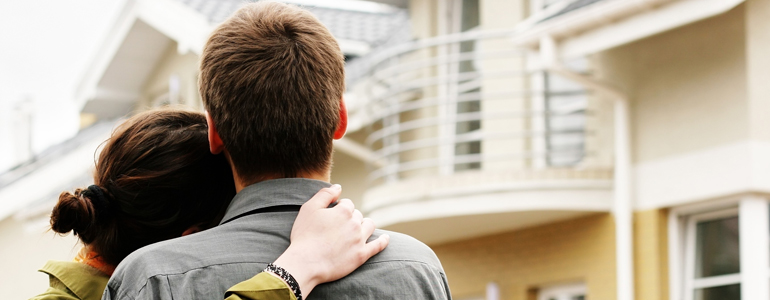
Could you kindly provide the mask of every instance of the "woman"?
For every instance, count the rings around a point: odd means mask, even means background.
[[[41,271],[50,275],[51,288],[33,299],[100,299],[108,279],[120,261],[133,251],[149,244],[197,232],[217,225],[235,193],[232,174],[224,155],[214,155],[209,152],[205,117],[200,113],[176,110],[158,110],[138,114],[120,125],[106,144],[97,161],[93,185],[73,193],[63,192],[51,215],[51,230],[61,234],[73,232],[84,245],[74,262],[49,262]],[[322,190],[302,207],[293,228],[290,248],[273,264],[279,266],[276,276],[264,272],[238,285],[228,294],[230,299],[298,299],[310,293],[315,285],[341,278],[351,272],[367,259],[382,250],[388,242],[386,236],[366,245],[366,240],[374,228],[370,220],[364,219],[349,200],[343,199],[333,208],[327,208],[340,194],[342,188],[334,187]],[[344,242],[326,246],[319,237],[324,235],[340,238]],[[314,270],[307,267],[320,260],[328,263],[326,268]]]

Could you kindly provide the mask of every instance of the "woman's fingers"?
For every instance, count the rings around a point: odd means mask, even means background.
[[[368,218],[363,218],[361,222],[361,232],[363,236],[364,241],[368,239],[373,233],[375,229],[375,225],[372,219]]]
[[[311,199],[306,202],[303,206],[307,207],[311,209],[321,209],[329,207],[333,202],[337,200],[341,193],[341,187],[339,184],[335,184],[330,187],[322,189],[314,195]]]
[[[333,209],[337,209],[343,211],[347,213],[347,216],[351,216],[353,213],[355,209],[355,205],[353,203],[350,199],[344,198],[346,199],[340,199],[338,203]]]
[[[364,220],[364,218],[361,212],[357,209],[356,208],[353,212],[352,217],[352,221],[356,223],[361,224]]]
[[[386,234],[382,234],[376,239],[366,244],[363,251],[366,258],[366,260],[377,254],[385,249],[389,242],[390,237]]]
[[[302,207],[296,219],[292,229],[290,246],[275,262],[294,275],[297,280],[304,282],[303,291],[311,292],[315,284],[336,280],[350,273],[371,257],[385,249],[389,242],[389,236],[383,235],[368,243],[366,242],[375,230],[375,224],[371,219],[365,218],[350,199],[340,199],[334,207],[329,208],[330,204],[341,195],[341,189],[338,185],[330,188],[322,189]]]

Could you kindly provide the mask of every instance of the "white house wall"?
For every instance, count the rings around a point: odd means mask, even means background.
[[[751,67],[752,59],[760,65],[768,60],[757,50],[749,51],[749,47],[759,47],[768,44],[760,26],[756,25],[756,37],[749,36],[747,22],[755,13],[746,8],[754,3],[750,2],[721,15],[633,43],[597,54],[599,76],[627,93],[631,97],[632,115],[632,144],[635,169],[635,200],[637,209],[649,209],[673,206],[749,192],[769,192],[770,183],[770,144],[766,138],[770,127],[761,125],[767,122],[763,117],[769,105],[767,83],[770,78],[767,69]]]
[[[182,104],[189,107],[197,108],[202,110],[202,104],[199,95],[197,81],[199,57],[194,53],[190,52],[182,53],[178,51],[177,43],[172,42],[164,51],[162,57],[154,67],[154,70],[147,76],[147,80],[141,90],[142,98],[138,108],[141,110],[153,106],[152,100],[162,94],[170,92],[169,84],[172,77],[178,78],[178,97],[175,104]]]
[[[748,102],[750,135],[753,140],[770,141],[770,56],[768,52],[770,48],[770,2],[759,0],[749,0],[746,4],[745,13],[746,57],[748,88]]]
[[[80,247],[76,238],[71,235],[65,237],[61,237],[47,230],[45,221],[32,224],[26,221],[10,218],[6,218],[0,221],[0,246],[0,257],[2,257],[2,272],[0,272],[0,280],[3,288],[0,288],[0,299],[26,299],[43,292],[49,287],[48,275],[37,271],[49,260],[71,261]]]
[[[0,208],[0,221],[22,209],[34,202],[49,196],[52,191],[49,189],[41,188],[40,182],[44,182],[46,187],[56,188],[70,184],[73,178],[73,174],[83,174],[92,171],[94,167],[95,156],[98,148],[109,136],[110,132],[108,131],[100,135],[83,143],[78,147],[67,154],[62,156],[51,162],[36,169],[31,173],[12,183],[0,190],[0,200],[3,204]]]
[[[92,94],[88,96],[83,112],[94,113],[102,117],[111,118],[122,116],[133,108],[140,96],[140,91],[145,85],[149,76],[153,71],[171,43],[170,39],[143,21],[134,19],[132,26],[112,58],[102,73],[94,88]]]
[[[640,163],[732,143],[748,138],[747,110],[744,13],[743,5],[729,13],[621,47],[598,54],[599,71],[603,79],[617,86],[631,97],[633,162]]]

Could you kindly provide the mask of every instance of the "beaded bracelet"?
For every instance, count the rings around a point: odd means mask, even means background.
[[[294,294],[297,300],[301,300],[303,299],[301,291],[298,283],[290,273],[284,269],[274,264],[270,263],[263,271],[272,273],[276,275],[285,281]]]

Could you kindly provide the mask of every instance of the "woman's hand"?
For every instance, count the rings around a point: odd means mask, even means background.
[[[308,295],[317,284],[337,280],[352,272],[372,256],[382,251],[387,245],[389,241],[389,235],[383,235],[368,243],[366,242],[376,228],[371,219],[365,218],[349,199],[342,199],[332,208],[327,208],[341,195],[341,188],[338,184],[321,190],[303,205],[295,222],[292,229],[290,247],[273,263],[289,271],[299,284],[303,295]]]

